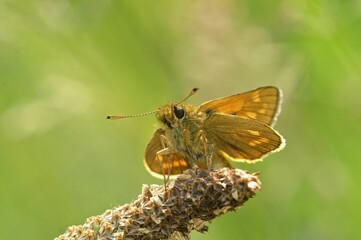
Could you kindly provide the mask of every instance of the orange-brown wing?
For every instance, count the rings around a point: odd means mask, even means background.
[[[215,113],[206,120],[204,127],[209,143],[214,145],[216,153],[220,154],[230,160],[244,162],[256,162],[270,153],[280,151],[285,145],[285,141],[282,136],[266,124],[254,120],[226,114]]]
[[[172,176],[181,174],[185,170],[189,168],[188,162],[179,154],[175,153],[161,154],[156,154],[160,151],[164,149],[164,147],[162,144],[161,135],[164,135],[164,129],[157,129],[152,138],[148,144],[146,149],[144,163],[147,170],[154,176],[159,178],[163,178],[163,176]]]
[[[250,91],[212,100],[202,104],[199,108],[200,111],[206,112],[218,112],[226,114],[235,115],[248,118],[255,119],[261,122],[271,126],[276,122],[277,116],[280,111],[281,93],[279,89],[275,87],[271,86],[266,86]]]

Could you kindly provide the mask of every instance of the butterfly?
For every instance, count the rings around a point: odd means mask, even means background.
[[[272,128],[279,114],[282,96],[281,92],[278,88],[271,86],[265,86],[254,90],[212,100],[197,106],[185,104],[184,101],[198,90],[197,88],[193,89],[189,95],[183,101],[165,104],[155,111],[146,114],[154,113],[161,126],[155,132],[146,148],[144,162],[146,169],[154,176],[162,178],[166,175],[171,176],[176,176],[195,165],[203,169],[216,169],[224,167],[231,168],[230,161],[253,163],[257,162],[271,153],[279,151],[285,147],[285,140],[279,133]],[[111,119],[122,118],[130,116],[107,116]],[[144,114],[132,115],[139,116]]]

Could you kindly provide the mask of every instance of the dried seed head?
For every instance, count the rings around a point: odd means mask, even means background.
[[[216,170],[202,170],[195,167],[186,171],[173,182],[169,183],[165,191],[164,186],[152,185],[144,185],[141,194],[138,199],[129,204],[119,206],[107,211],[102,215],[88,218],[85,224],[81,226],[75,226],[69,227],[65,233],[55,240],[86,239],[183,239],[189,239],[189,233],[193,230],[204,232],[209,228],[205,225],[205,221],[209,221],[218,216],[241,207],[247,200],[255,195],[260,189],[261,182],[257,179],[258,174],[250,174],[244,170],[223,168]]]

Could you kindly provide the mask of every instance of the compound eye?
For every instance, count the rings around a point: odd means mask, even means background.
[[[182,107],[178,106],[174,106],[174,112],[175,116],[179,119],[183,118],[185,115],[184,109]]]

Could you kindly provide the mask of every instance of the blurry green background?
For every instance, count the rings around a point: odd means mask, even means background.
[[[197,105],[207,100],[267,85],[276,85],[284,92],[283,110],[275,127],[287,140],[287,148],[256,165],[234,164],[235,167],[261,172],[262,191],[235,213],[229,213],[213,221],[207,234],[192,233],[192,239],[360,239],[361,209],[360,173],[361,121],[361,1],[231,1],[177,1],[47,0],[27,1],[0,1],[0,230],[0,239],[51,239],[63,233],[69,225],[83,224],[87,217],[103,213],[106,209],[129,202],[137,197],[143,184],[163,183],[149,175],[143,166],[144,149],[156,126],[155,116],[112,121],[105,121],[106,114],[132,114],[150,111],[169,101],[182,99],[194,86],[202,89],[187,102]]]

